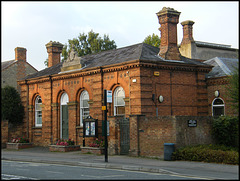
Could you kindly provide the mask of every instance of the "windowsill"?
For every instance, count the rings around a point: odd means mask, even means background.
[[[36,127],[32,127],[32,129],[42,129],[42,126],[34,126]]]
[[[82,129],[84,127],[82,126],[76,126],[76,129]]]

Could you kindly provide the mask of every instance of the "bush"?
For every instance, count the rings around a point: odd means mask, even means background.
[[[220,116],[220,117],[216,119],[215,118],[213,122],[212,133],[213,137],[214,137],[217,144],[222,144],[228,146],[239,147],[239,129],[238,131],[239,123],[239,119],[238,117]]]
[[[3,120],[7,120],[11,123],[22,123],[24,115],[24,108],[22,104],[21,103],[21,99],[19,94],[15,88],[10,86],[7,86],[1,89],[1,119]]]
[[[180,160],[197,161],[212,162],[216,163],[233,164],[239,164],[239,154],[237,149],[232,147],[227,147],[223,145],[200,145],[196,146],[189,146],[182,148],[178,149],[173,153],[172,158],[174,160]]]

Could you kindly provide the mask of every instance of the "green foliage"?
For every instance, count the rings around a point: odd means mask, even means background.
[[[236,110],[238,113],[239,109],[239,64],[235,69],[231,75],[230,77],[229,75],[229,86],[228,84],[226,91],[227,89],[227,95],[230,99],[231,104],[232,108]]]
[[[159,48],[161,41],[161,40],[157,34],[156,36],[153,32],[152,36],[150,35],[145,38],[143,42],[144,43],[154,46]]]
[[[174,160],[180,160],[197,161],[212,162],[216,163],[233,164],[239,164],[239,154],[237,148],[227,147],[223,145],[198,145],[196,146],[189,146],[182,148],[178,149],[173,153],[172,158]]]
[[[1,91],[2,96],[1,97],[1,119],[3,120],[7,120],[12,123],[22,123],[24,115],[24,108],[22,104],[21,105],[21,100],[20,95],[15,88],[10,86],[7,86],[1,89]]]
[[[68,41],[68,45],[65,44],[63,48],[62,53],[63,60],[66,60],[69,52],[70,52],[73,47],[78,53],[78,57],[94,53],[97,53],[101,51],[107,50],[116,49],[117,47],[114,40],[110,40],[108,35],[106,35],[104,34],[103,38],[99,36],[99,33],[95,33],[92,29],[87,35],[83,33],[79,33],[81,34],[76,38],[70,39]]]
[[[215,139],[217,144],[222,144],[228,146],[239,147],[239,128],[238,130],[239,124],[239,118],[237,117],[223,116],[221,116],[219,117],[213,121],[212,134]]]
[[[47,68],[48,66],[48,58],[44,61],[44,64]]]

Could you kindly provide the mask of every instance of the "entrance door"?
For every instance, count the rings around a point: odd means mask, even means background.
[[[68,139],[68,106],[66,105],[62,105],[62,138],[64,139]]]
[[[61,113],[60,128],[60,138],[64,139],[68,139],[69,135],[68,118],[68,106],[67,104],[69,101],[68,95],[65,93],[63,93],[61,97]]]
[[[125,155],[129,153],[130,145],[129,127],[129,118],[125,118],[120,120],[119,119],[120,129],[120,154]]]

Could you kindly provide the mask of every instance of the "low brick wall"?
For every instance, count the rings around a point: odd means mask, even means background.
[[[81,150],[82,153],[87,153],[100,154],[104,154],[104,148],[90,147],[82,147]]]
[[[20,149],[31,148],[33,146],[32,143],[7,143],[6,145],[7,147],[5,148],[10,149],[19,150]]]
[[[149,156],[163,158],[164,156],[164,143],[174,143],[176,148],[177,148],[189,145],[205,144],[209,144],[214,143],[211,133],[212,117],[204,116],[206,117],[192,116],[161,116],[157,117],[153,116],[135,115],[130,115],[130,147],[129,154],[135,156],[141,155],[142,156]],[[196,120],[197,122],[196,126],[189,126],[188,121],[190,120]]]
[[[25,132],[23,130],[23,124],[13,124],[8,121],[9,120],[1,120],[1,148],[6,148],[6,144],[11,141],[12,138],[22,137],[24,137],[22,136],[27,137]]]
[[[56,145],[49,145],[49,151],[56,151],[63,152],[76,151],[80,150],[80,145],[72,145],[68,146]]]

